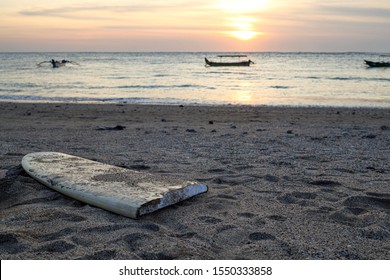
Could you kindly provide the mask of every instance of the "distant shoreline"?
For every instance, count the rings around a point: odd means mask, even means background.
[[[383,110],[390,109],[390,105],[388,106],[346,106],[314,105],[283,105],[261,104],[226,104],[188,103],[182,102],[174,103],[142,102],[112,101],[73,101],[75,102],[67,101],[62,102],[57,100],[50,101],[44,100],[1,100],[0,98],[0,103],[31,104],[38,104],[77,105],[112,105],[123,106],[127,105],[156,106],[182,106],[205,107],[250,107],[257,108],[266,107],[278,109],[288,108],[293,109],[305,108],[310,109],[310,108],[315,109],[364,109]]]
[[[135,54],[140,53],[152,54],[157,53],[155,54],[162,53],[189,53],[187,54],[196,53],[194,54],[201,53],[209,54],[230,53],[240,53],[251,54],[262,53],[266,54],[270,53],[281,54],[386,54],[390,54],[390,52],[380,51],[370,51],[365,51],[0,51],[0,54],[14,53],[17,54],[36,54],[34,53],[40,54],[51,53],[55,54],[64,53],[84,53],[88,54],[99,53],[131,53]]]

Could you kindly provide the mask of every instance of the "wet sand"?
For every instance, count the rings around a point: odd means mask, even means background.
[[[165,106],[118,104],[29,104],[2,102],[0,106],[0,259],[340,259],[390,259],[390,109],[302,108],[232,106],[209,107],[205,106]],[[135,220],[117,215],[68,198],[38,183],[22,170],[19,162],[26,153],[53,150],[131,169],[201,181],[209,186],[209,192]]]

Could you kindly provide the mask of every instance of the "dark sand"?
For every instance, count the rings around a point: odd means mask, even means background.
[[[39,104],[0,103],[0,259],[390,259],[390,109],[300,108],[253,107],[217,107],[129,105]],[[209,187],[209,192],[135,220],[117,215],[68,198],[46,187],[29,177],[19,165],[25,153],[54,150],[132,169],[173,175],[206,183]],[[107,129],[118,125],[125,129]]]

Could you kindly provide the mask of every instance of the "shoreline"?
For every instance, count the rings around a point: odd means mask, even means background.
[[[390,108],[304,107],[233,105],[187,105],[44,103],[1,102],[0,107],[1,150],[0,157],[0,219],[3,226],[0,235],[1,244],[0,253],[1,259],[377,259],[390,259],[390,192],[387,185],[390,180]],[[165,174],[202,182],[209,186],[209,192],[135,220],[127,218],[81,203],[55,192],[30,178],[20,167],[20,160],[26,153],[54,150],[144,172]],[[122,130],[102,129],[98,128],[113,128],[118,125],[123,126]]]
[[[307,108],[320,109],[370,109],[377,110],[375,109],[384,110],[389,109],[390,111],[390,106],[350,106],[342,105],[338,106],[326,105],[286,105],[278,104],[280,105],[264,104],[245,104],[223,103],[199,103],[193,102],[187,103],[183,102],[173,103],[155,102],[157,103],[149,102],[140,102],[118,101],[65,101],[31,100],[0,100],[0,104],[3,103],[28,104],[38,104],[75,105],[115,105],[120,106],[131,105],[138,106],[136,105],[145,106],[185,106],[192,107],[190,106],[199,107],[252,107],[256,108],[267,107],[278,109],[289,108],[294,109],[303,109]]]

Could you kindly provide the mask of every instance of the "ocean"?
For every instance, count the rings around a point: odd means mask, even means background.
[[[245,53],[255,64],[249,67],[205,67],[204,57],[210,60],[219,60],[216,53],[178,53],[174,52],[150,53],[106,53],[71,52],[67,53],[0,53],[0,101],[33,102],[83,102],[98,103],[117,102],[157,104],[247,105],[290,106],[382,107],[390,109],[390,68],[367,68],[362,60],[390,60],[389,56],[385,57],[378,53],[277,53],[271,52]],[[52,59],[60,60],[65,59],[76,63],[57,68],[51,68],[50,64],[36,65],[43,61],[48,61]]]

